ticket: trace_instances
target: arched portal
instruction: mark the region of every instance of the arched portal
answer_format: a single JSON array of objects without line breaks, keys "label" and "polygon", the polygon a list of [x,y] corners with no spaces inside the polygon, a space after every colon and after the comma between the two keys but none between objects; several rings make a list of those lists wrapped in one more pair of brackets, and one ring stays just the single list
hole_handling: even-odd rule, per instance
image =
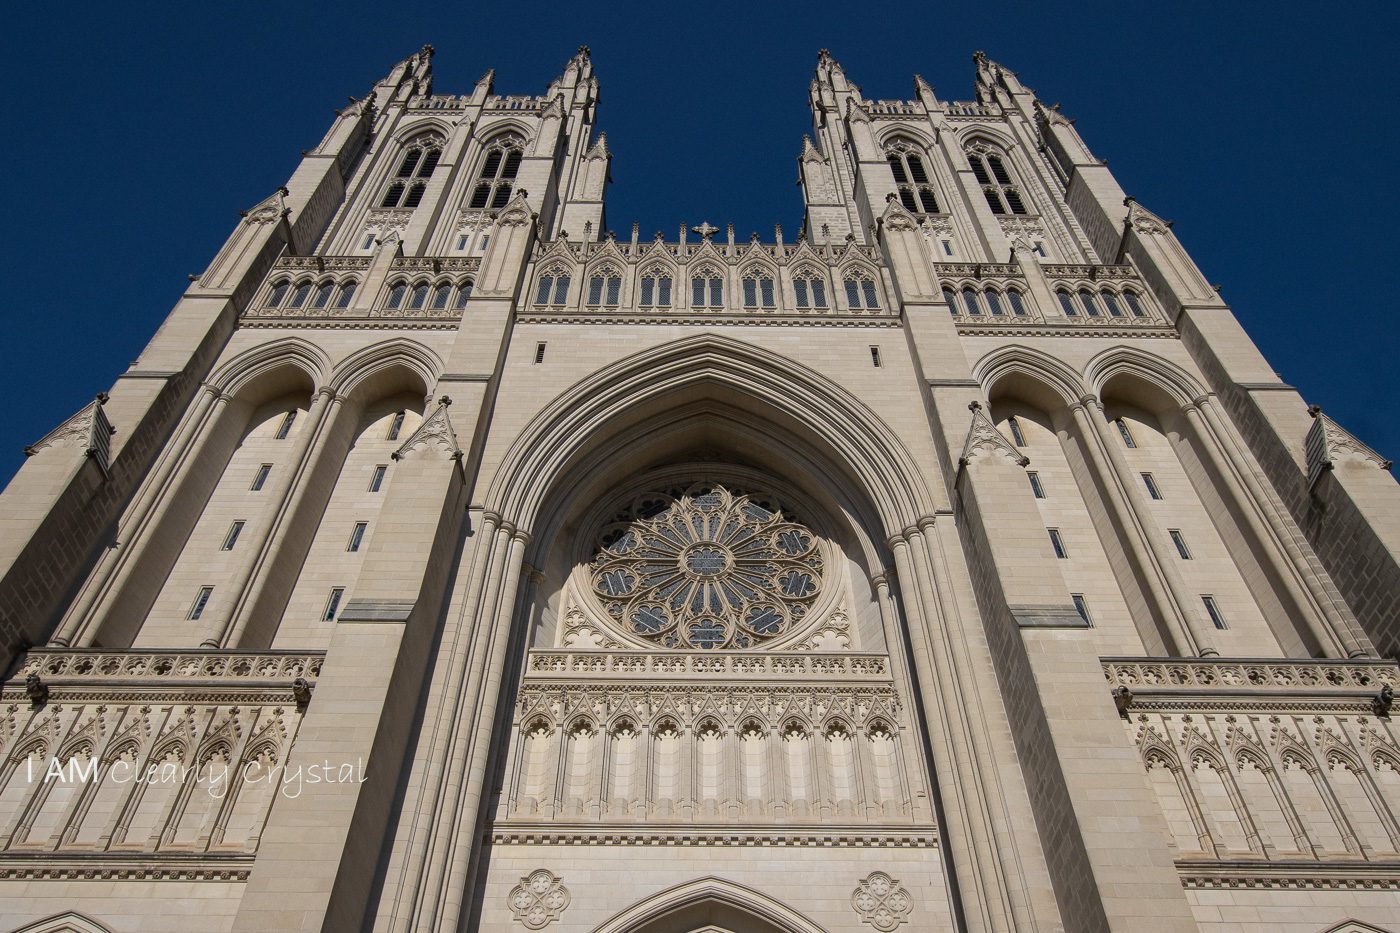
[{"label": "arched portal", "polygon": [[790,908],[745,886],[715,877],[708,877],[673,887],[630,907],[595,929],[594,933],[824,933],[821,928]]}]

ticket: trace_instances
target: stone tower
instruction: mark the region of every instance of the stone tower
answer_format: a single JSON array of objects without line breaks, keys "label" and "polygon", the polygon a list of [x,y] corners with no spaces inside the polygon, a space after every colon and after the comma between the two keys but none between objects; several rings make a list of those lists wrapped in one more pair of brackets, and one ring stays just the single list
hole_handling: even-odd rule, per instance
[{"label": "stone tower", "polygon": [[38,443],[0,500],[0,633],[8,666],[0,706],[0,929],[8,931],[578,931],[582,933],[857,933],[861,931],[1400,931],[1400,737],[1389,716],[1400,640],[1400,494],[1384,460],[1275,375],[1164,221],[1124,193],[1066,116],[978,52],[975,101],[944,101],[920,78],[910,100],[868,100],[824,50],[809,89],[813,126],[797,157],[806,210],[801,230],[745,239],[707,224],[619,240],[604,221],[611,152],[596,125],[598,82],[586,47],[539,96],[499,96],[489,71],[468,94],[435,94],[427,46],[343,110],[286,184],[248,211],[130,370]]}]

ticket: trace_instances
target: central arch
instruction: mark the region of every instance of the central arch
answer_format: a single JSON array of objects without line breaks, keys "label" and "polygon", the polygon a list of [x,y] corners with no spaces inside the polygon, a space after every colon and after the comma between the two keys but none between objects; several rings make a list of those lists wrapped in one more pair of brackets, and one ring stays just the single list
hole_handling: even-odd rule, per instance
[{"label": "central arch", "polygon": [[712,876],[685,883],[663,891],[623,911],[596,928],[592,933],[709,933],[714,930],[730,933],[826,933],[823,929],[785,905],[750,888],[727,880]]},{"label": "central arch", "polygon": [[933,500],[911,453],[883,420],[852,393],[811,369],[731,338],[706,333],[639,352],[597,372],[563,392],[528,424],[505,455],[484,499],[485,507],[520,529],[536,529],[548,496],[570,477],[596,463],[601,452],[628,434],[633,442],[659,421],[675,423],[678,410],[694,414],[703,407],[753,415],[753,419],[804,445],[843,474],[850,485],[866,492],[886,535],[897,533],[934,513]]}]

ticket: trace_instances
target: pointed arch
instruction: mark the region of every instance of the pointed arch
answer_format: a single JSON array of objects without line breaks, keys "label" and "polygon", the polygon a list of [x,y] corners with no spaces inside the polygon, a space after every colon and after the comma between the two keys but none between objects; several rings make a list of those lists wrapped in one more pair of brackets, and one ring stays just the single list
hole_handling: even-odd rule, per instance
[{"label": "pointed arch", "polygon": [[394,144],[400,147],[427,143],[430,138],[434,141],[431,144],[441,146],[452,136],[452,126],[438,117],[428,117],[412,121],[399,128],[393,138]]},{"label": "pointed arch", "polygon": [[41,919],[24,926],[16,928],[12,933],[113,933],[110,929],[86,915],[70,910]]},{"label": "pointed arch", "polygon": [[1119,376],[1131,376],[1145,381],[1163,392],[1179,406],[1184,406],[1208,393],[1201,382],[1179,366],[1167,360],[1149,355],[1135,348],[1122,345],[1108,348],[1093,357],[1085,367],[1085,382],[1092,393],[1101,397],[1107,385]]},{"label": "pointed arch", "polygon": [[823,929],[790,907],[749,887],[713,876],[709,876],[672,887],[626,909],[594,929],[593,933],[659,933],[677,928],[676,924],[712,922],[755,933],[826,933]]},{"label": "pointed arch", "polygon": [[787,423],[802,425],[805,445],[815,456],[846,475],[845,480],[868,499],[886,535],[895,534],[933,515],[933,500],[911,453],[880,416],[847,390],[815,371],[725,335],[701,334],[635,353],[585,378],[561,394],[530,421],[508,451],[485,496],[486,507],[520,529],[536,528],[545,502],[570,471],[590,458],[597,459],[600,444],[629,430],[621,415],[641,411],[655,401],[679,392],[691,399],[690,416],[715,409],[705,395],[735,394]]},{"label": "pointed arch", "polygon": [[283,367],[295,369],[304,374],[313,392],[325,383],[326,375],[332,368],[329,358],[322,349],[300,337],[290,336],[259,345],[241,353],[221,365],[209,376],[208,384],[224,394],[236,395],[242,392],[252,383]]},{"label": "pointed arch", "polygon": [[338,394],[348,396],[374,377],[397,367],[407,370],[421,381],[423,394],[427,396],[436,384],[443,367],[441,360],[435,352],[418,342],[401,338],[396,338],[377,343],[354,352],[339,362],[327,382],[328,386]]},{"label": "pointed arch", "polygon": [[1051,390],[1065,407],[1071,407],[1085,397],[1086,391],[1081,376],[1066,364],[1039,351],[1028,347],[1011,346],[992,351],[976,362],[973,367],[974,378],[979,382],[990,400],[999,390],[1011,387],[1017,380],[1028,380]]}]

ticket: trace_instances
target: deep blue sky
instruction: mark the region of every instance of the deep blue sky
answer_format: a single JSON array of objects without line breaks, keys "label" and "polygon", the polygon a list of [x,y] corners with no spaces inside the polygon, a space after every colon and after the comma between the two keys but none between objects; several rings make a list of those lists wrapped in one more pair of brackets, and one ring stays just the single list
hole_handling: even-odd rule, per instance
[{"label": "deep blue sky", "polygon": [[1167,219],[1283,377],[1385,455],[1400,459],[1395,364],[1400,351],[1393,303],[1397,197],[1390,161],[1397,149],[1395,71],[1400,4],[1074,2],[846,5],[711,2],[681,5],[343,3],[325,7],[253,1],[226,5],[12,4],[5,9],[0,54],[6,70],[3,159],[11,209],[0,259],[4,360],[0,378],[0,484],[20,466],[22,450],[112,382],[155,331],[193,273],[204,269],[239,215],[288,178],[302,150],[315,145],[348,95],[360,96],[396,61],[432,42],[438,93],[465,93],[488,67],[497,68],[497,93],[541,93],[579,44],[589,44],[602,86],[600,121],[614,154],[607,220],[622,235],[638,220],[645,234],[705,220],[770,237],[775,222],[791,237],[802,214],[794,161],[809,118],[804,98],[818,48],[828,46],[869,98],[912,98],[912,74],[922,73],[945,100],[972,98],[972,50],[983,48],[1051,102],[1060,101],[1096,154],[1109,160],[1125,190]]}]

